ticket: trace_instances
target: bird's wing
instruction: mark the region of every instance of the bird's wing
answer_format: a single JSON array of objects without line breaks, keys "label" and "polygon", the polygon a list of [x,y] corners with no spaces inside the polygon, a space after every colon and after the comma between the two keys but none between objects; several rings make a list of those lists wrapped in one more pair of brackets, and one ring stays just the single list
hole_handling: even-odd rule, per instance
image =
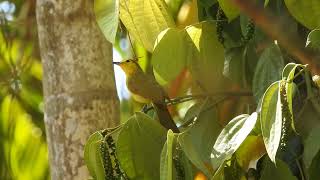
[{"label": "bird's wing", "polygon": [[127,79],[127,84],[128,88],[133,94],[138,95],[147,99],[149,99],[154,102],[163,102],[165,97],[165,93],[161,86],[151,77],[148,76],[144,74],[143,75],[139,75],[137,76],[133,79],[131,78]]}]

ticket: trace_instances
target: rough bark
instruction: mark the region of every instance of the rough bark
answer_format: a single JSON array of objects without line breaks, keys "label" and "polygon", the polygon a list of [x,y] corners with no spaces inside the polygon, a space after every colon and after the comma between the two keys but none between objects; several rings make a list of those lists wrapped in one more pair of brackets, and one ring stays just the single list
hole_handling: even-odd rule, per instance
[{"label": "rough bark", "polygon": [[89,175],[83,160],[83,147],[89,135],[95,131],[101,129],[116,125],[119,121],[119,104],[116,92],[113,68],[112,63],[112,46],[104,38],[96,23],[93,12],[93,1],[89,0],[37,0],[37,17],[40,48],[43,66],[43,79],[45,106],[45,120],[48,144],[49,144],[49,156],[51,168],[51,176],[53,180],[68,179],[88,179]]}]

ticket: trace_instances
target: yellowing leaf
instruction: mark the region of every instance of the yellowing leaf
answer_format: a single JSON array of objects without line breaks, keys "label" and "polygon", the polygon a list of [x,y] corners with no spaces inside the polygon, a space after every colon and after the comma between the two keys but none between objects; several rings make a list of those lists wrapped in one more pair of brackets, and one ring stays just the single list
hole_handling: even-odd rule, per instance
[{"label": "yellowing leaf", "polygon": [[120,0],[120,18],[134,39],[143,45],[147,50],[151,52],[153,51],[154,43],[159,33],[167,28],[175,27],[174,21],[168,10],[166,3],[162,0]]},{"label": "yellowing leaf", "polygon": [[95,0],[94,5],[94,9],[97,21],[106,39],[112,43],[114,43],[118,27],[119,21],[119,0]]}]

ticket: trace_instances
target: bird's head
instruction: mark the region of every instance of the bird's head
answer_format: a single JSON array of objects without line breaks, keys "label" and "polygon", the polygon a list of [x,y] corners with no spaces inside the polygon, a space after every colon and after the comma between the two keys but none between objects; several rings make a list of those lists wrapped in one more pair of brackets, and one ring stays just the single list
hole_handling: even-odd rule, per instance
[{"label": "bird's head", "polygon": [[119,65],[123,71],[124,71],[126,75],[132,74],[136,72],[141,70],[141,69],[137,61],[139,60],[137,59],[129,59],[119,62],[113,62],[113,64]]}]

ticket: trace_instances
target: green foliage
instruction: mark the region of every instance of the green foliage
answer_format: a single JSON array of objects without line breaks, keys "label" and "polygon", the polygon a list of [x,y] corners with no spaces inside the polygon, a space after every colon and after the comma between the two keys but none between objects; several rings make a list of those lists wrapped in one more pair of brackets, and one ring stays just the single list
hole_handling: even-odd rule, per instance
[{"label": "green foliage", "polygon": [[106,176],[103,164],[103,160],[104,158],[102,155],[101,150],[101,146],[103,143],[103,137],[101,133],[100,132],[96,132],[90,136],[86,144],[84,151],[84,159],[86,163],[90,173],[93,177],[94,178],[98,180],[104,180]]},{"label": "green foliage", "polygon": [[100,27],[101,28],[106,39],[112,43],[115,43],[115,40],[118,27],[119,23],[119,0],[96,0],[94,3],[94,7],[96,18]]},{"label": "green foliage", "polygon": [[216,169],[226,160],[230,158],[233,154],[239,147],[249,134],[255,125],[257,120],[257,113],[253,113],[252,115],[246,115],[246,114],[238,116],[231,120],[224,128],[218,137],[213,147],[213,149],[211,155],[211,162],[214,168]]},{"label": "green foliage", "polygon": [[285,0],[286,5],[289,11],[294,18],[300,23],[304,25],[310,29],[314,29],[319,27],[320,25],[320,19],[318,18],[320,14],[320,10],[319,12],[320,6],[320,1],[316,0],[303,1],[293,0]]},{"label": "green foliage", "polygon": [[257,64],[253,80],[253,85],[252,89],[257,102],[258,102],[266,90],[269,86],[271,84],[276,81],[281,79],[281,70],[283,69],[284,65],[284,59],[283,61],[282,55],[278,46],[274,44],[272,44],[267,48],[265,49],[261,55]]},{"label": "green foliage", "polygon": [[[133,41],[135,47],[140,44],[139,48],[134,50],[141,55],[141,47],[149,52],[140,63],[147,67],[147,73],[154,72],[156,79],[166,86],[171,99],[166,101],[181,133],[174,133],[163,128],[146,113],[138,112],[109,134],[118,133],[115,147],[120,169],[131,179],[193,179],[204,176],[210,179],[298,179],[309,176],[317,179],[318,175],[316,169],[319,165],[319,143],[317,143],[320,112],[320,91],[316,84],[316,75],[312,80],[309,69],[314,70],[313,64],[307,65],[297,64],[298,58],[291,56],[290,48],[283,46],[281,38],[277,41],[265,34],[259,24],[274,27],[263,22],[256,22],[260,18],[243,15],[232,1],[222,0],[214,1],[198,0],[196,7],[194,2],[151,0],[144,1],[120,0],[120,18]],[[285,2],[265,1],[252,1],[281,17],[285,22],[275,20],[275,24],[284,24],[292,34],[299,35],[303,30],[305,35],[309,33],[306,28],[317,28],[316,10],[317,2],[301,2],[285,0]],[[312,48],[312,53],[318,53],[319,44],[318,29],[310,32],[306,45]],[[190,8],[184,22],[179,15],[185,5]]]},{"label": "green foliage", "polygon": [[156,179],[160,177],[159,173],[160,165],[160,157],[161,151],[166,139],[165,130],[161,126],[146,115],[142,113],[137,112],[134,116],[129,119],[123,126],[118,136],[116,153],[117,153],[120,165],[127,175],[129,179]]},{"label": "green foliage", "polygon": [[159,33],[167,28],[175,27],[173,19],[168,10],[167,6],[163,0],[121,0],[120,3],[120,18],[121,20],[132,36],[135,39],[140,43],[150,52],[152,52],[154,47],[154,43]]}]

